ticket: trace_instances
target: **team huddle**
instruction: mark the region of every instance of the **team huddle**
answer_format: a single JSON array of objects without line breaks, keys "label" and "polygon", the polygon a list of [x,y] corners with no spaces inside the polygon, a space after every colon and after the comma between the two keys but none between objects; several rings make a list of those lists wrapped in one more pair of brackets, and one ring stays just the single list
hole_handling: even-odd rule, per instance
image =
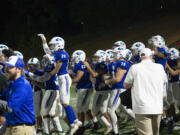
[{"label": "team huddle", "polygon": [[[162,65],[168,76],[167,97],[164,103],[164,112],[161,120],[160,133],[166,125],[168,128],[168,133],[172,133],[176,119],[176,113],[175,108],[180,108],[180,80],[179,76],[180,72],[180,60],[179,51],[175,48],[168,48],[163,37],[159,35],[153,36],[148,40],[148,45],[146,46],[141,42],[135,42],[129,50],[123,41],[117,41],[112,45],[111,49],[103,50],[97,50],[90,60],[86,58],[86,53],[82,50],[75,50],[70,57],[65,50],[65,42],[63,38],[59,37],[53,37],[48,44],[44,35],[45,34],[38,34],[42,41],[43,49],[45,53],[41,61],[41,67],[40,65],[40,61],[35,57],[30,58],[27,63],[27,70],[24,70],[25,77],[29,80],[33,89],[34,105],[36,120],[36,128],[33,133],[38,135],[43,134],[47,135],[53,133],[72,135],[74,134],[79,135],[83,135],[86,129],[90,129],[95,132],[102,127],[99,121],[103,122],[106,129],[103,134],[107,135],[110,134],[115,135],[119,135],[119,121],[118,123],[119,115],[117,111],[120,107],[125,114],[133,120],[135,119],[135,115],[133,111],[131,95],[131,89],[125,89],[123,84],[129,70],[132,65],[141,62],[140,54],[143,49],[147,47],[151,49],[154,62]],[[5,62],[14,55],[15,55],[23,60],[23,55],[18,51],[13,51],[5,45],[1,44],[0,47],[0,61]],[[77,97],[76,111],[74,111],[70,104],[70,90],[72,82],[76,84],[76,88],[75,89]],[[69,127],[69,131],[65,132],[62,127],[59,119],[63,119]],[[5,67],[3,64],[0,73],[5,76]],[[0,119],[1,125],[5,124]],[[90,107],[92,98],[92,108]],[[42,88],[46,91],[43,93]],[[95,94],[93,94],[93,90],[95,90]]]}]

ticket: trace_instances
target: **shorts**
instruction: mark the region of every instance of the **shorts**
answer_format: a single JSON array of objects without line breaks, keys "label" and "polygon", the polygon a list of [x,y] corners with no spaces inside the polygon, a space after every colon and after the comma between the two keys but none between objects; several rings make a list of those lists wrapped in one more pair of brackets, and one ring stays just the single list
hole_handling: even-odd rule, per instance
[{"label": "shorts", "polygon": [[89,110],[91,95],[92,97],[93,89],[91,88],[87,89],[78,89],[77,92],[77,100],[76,109],[77,113],[83,112],[87,112]]},{"label": "shorts", "polygon": [[110,108],[112,110],[116,110],[120,104],[120,98],[119,97],[120,93],[120,89],[114,89],[116,90],[112,90],[111,89],[110,96],[108,104],[108,108]]},{"label": "shorts", "polygon": [[55,112],[57,105],[57,101],[59,97],[59,91],[55,90],[46,90],[45,94],[44,94],[41,106],[41,115],[43,116],[48,115],[53,116],[56,114],[56,110]]},{"label": "shorts", "polygon": [[70,100],[70,89],[72,82],[71,78],[70,78],[69,74],[64,74],[66,75],[62,75],[58,76],[58,82],[60,89],[59,93],[60,99],[61,104],[63,105],[64,104],[69,104]]},{"label": "shorts", "polygon": [[92,112],[96,115],[100,112],[101,114],[105,114],[103,113],[107,112],[107,108],[110,94],[109,95],[109,91],[96,91],[96,94],[94,96],[92,110]]}]

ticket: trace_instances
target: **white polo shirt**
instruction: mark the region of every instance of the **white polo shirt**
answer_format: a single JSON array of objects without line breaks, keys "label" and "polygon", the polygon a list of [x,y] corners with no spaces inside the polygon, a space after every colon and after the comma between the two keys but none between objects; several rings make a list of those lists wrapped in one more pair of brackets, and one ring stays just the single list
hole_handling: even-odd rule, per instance
[{"label": "white polo shirt", "polygon": [[150,60],[142,60],[141,62],[132,66],[131,67],[129,71],[125,80],[125,82],[129,84],[133,84],[132,89],[132,98],[133,110],[135,114],[162,114],[163,110],[163,97],[166,92],[167,76],[164,70],[162,65],[154,63]]}]

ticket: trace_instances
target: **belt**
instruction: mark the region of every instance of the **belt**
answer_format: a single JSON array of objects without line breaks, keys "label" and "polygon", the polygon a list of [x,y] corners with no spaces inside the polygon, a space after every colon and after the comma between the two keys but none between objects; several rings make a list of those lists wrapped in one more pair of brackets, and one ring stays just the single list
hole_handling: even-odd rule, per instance
[{"label": "belt", "polygon": [[32,124],[17,124],[13,125],[7,125],[5,126],[9,127],[22,126],[35,126]]}]

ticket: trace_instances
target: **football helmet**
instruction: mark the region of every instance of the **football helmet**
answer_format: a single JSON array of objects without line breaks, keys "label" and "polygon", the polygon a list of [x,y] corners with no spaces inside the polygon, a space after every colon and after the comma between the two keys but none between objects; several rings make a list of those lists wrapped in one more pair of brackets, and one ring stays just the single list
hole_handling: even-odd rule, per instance
[{"label": "football helmet", "polygon": [[[28,70],[32,71],[33,69],[33,71],[39,69],[40,67],[40,62],[37,58],[33,57],[29,59],[27,63]],[[29,65],[35,65],[33,67]]]},{"label": "football helmet", "polygon": [[112,49],[116,49],[114,48],[119,47],[123,50],[127,49],[126,48],[126,46],[125,42],[121,41],[118,41],[114,43]]},{"label": "football helmet", "polygon": [[145,45],[141,42],[135,42],[131,47],[132,53],[134,56],[138,55],[140,51],[144,48],[145,48]]},{"label": "football helmet", "polygon": [[50,41],[49,43],[50,49],[52,52],[58,51],[59,50],[64,49],[65,43],[64,39],[60,37],[53,37]]},{"label": "football helmet", "polygon": [[97,50],[94,55],[93,58],[94,56],[93,61],[93,63],[99,63],[107,61],[106,60],[106,55],[105,51],[101,50]]},{"label": "football helmet", "polygon": [[22,53],[18,51],[14,51],[14,54],[20,58],[23,59],[24,58]]},{"label": "football helmet", "polygon": [[72,55],[71,62],[77,64],[77,63],[85,61],[86,57],[86,55],[84,51],[82,50],[77,50],[75,51],[74,51]]},{"label": "football helmet", "polygon": [[6,45],[2,44],[0,44],[0,57],[2,54],[2,50],[7,49],[9,49]]},{"label": "football helmet", "polygon": [[168,52],[169,54],[169,58],[172,60],[179,58],[179,51],[175,48],[170,48]]},{"label": "football helmet", "polygon": [[115,59],[118,60],[121,58],[127,59],[126,58],[127,55],[126,50],[120,50],[119,52],[115,52]]},{"label": "football helmet", "polygon": [[162,48],[164,45],[165,47],[165,41],[163,37],[159,35],[155,35],[157,36],[152,36],[148,41],[149,46],[150,45],[153,45],[157,47]]},{"label": "football helmet", "polygon": [[105,51],[106,55],[106,61],[112,61],[113,59],[113,50],[112,49],[108,49]]}]

